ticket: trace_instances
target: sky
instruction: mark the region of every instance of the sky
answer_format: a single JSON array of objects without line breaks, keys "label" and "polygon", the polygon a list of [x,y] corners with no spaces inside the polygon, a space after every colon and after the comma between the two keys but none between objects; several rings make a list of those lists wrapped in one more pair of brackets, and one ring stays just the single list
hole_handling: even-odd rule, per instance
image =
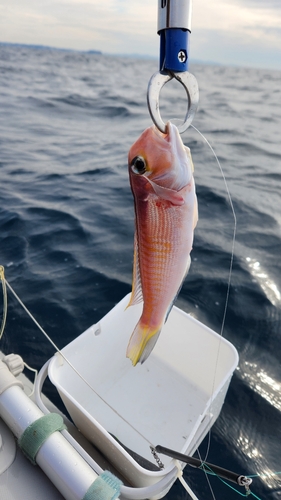
[{"label": "sky", "polygon": [[[81,50],[99,50],[104,53],[117,54],[140,54],[158,57],[159,49],[159,37],[157,33],[157,22],[158,0],[0,0],[0,42],[7,42],[40,45]],[[192,29],[189,55],[190,59],[214,62],[222,64],[277,69],[281,70],[281,0],[193,0]]]}]

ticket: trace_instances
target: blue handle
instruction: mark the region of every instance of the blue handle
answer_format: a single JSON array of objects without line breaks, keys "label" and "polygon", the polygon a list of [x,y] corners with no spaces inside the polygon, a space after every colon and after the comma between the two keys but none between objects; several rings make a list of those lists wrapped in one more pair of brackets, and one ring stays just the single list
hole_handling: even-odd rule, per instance
[{"label": "blue handle", "polygon": [[179,28],[169,28],[160,31],[160,71],[167,70],[178,72],[184,72],[188,71],[188,62],[189,42],[189,38],[190,32],[187,30]]}]

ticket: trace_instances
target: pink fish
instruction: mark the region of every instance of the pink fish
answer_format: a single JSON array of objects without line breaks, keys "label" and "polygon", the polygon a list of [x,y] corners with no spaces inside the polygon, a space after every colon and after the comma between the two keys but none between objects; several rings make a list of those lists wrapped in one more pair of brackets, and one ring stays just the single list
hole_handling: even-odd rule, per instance
[{"label": "pink fish", "polygon": [[197,202],[190,149],[184,146],[176,126],[168,122],[166,134],[161,133],[154,125],[144,131],[130,149],[128,157],[130,182],[135,204],[135,231],[133,281],[131,298],[128,306],[144,301],[141,317],[132,334],[127,349],[127,356],[134,366],[139,362],[143,363],[151,353],[177,296],[190,265],[190,254],[193,242],[193,232],[198,220]]}]

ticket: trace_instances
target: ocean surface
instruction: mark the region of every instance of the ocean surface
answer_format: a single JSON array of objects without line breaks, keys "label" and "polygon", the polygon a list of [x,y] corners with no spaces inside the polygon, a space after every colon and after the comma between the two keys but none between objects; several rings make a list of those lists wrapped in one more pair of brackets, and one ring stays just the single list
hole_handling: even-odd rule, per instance
[{"label": "ocean surface", "polygon": [[[0,264],[4,266],[6,279],[60,349],[106,314],[131,288],[133,249],[134,211],[127,170],[127,153],[131,145],[151,122],[146,105],[146,91],[149,78],[157,69],[157,61],[8,45],[0,47]],[[276,71],[194,64],[189,70],[196,76],[200,90],[199,108],[193,123],[206,137],[218,155],[230,192],[237,220],[237,228],[231,282],[223,335],[235,345],[240,356],[239,368],[235,371],[220,417],[200,448],[203,458],[209,446],[208,461],[242,474],[263,476],[255,478],[252,487],[256,499],[269,500],[281,499],[281,475],[270,475],[281,471],[281,184],[281,73]],[[234,225],[234,219],[224,181],[217,163],[209,147],[196,130],[190,128],[181,137],[192,150],[199,207],[199,221],[195,233],[191,267],[176,304],[216,331],[221,331],[227,291]],[[39,368],[55,351],[9,292],[7,326],[0,345],[3,352],[18,351],[31,366]],[[186,467],[184,476],[200,499],[234,500],[245,494],[245,488],[234,491],[215,477],[206,478],[203,472]],[[176,82],[169,82],[161,93],[160,108],[164,120],[183,117],[185,106],[184,89]],[[189,497],[180,484],[175,484],[165,499],[181,500]],[[47,393],[54,397],[55,390],[47,386]]]}]

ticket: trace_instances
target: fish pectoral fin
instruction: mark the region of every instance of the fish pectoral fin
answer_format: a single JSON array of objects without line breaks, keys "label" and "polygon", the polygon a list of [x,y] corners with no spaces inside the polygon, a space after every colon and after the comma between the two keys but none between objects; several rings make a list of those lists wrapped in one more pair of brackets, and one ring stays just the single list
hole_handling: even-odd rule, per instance
[{"label": "fish pectoral fin", "polygon": [[151,329],[148,327],[142,327],[140,321],[136,326],[128,344],[126,355],[132,362],[134,367],[138,362],[142,363],[148,358],[154,347],[157,341],[161,331],[161,328]]},{"label": "fish pectoral fin", "polygon": [[152,181],[148,178],[147,179],[151,185],[155,193],[159,198],[164,199],[171,202],[174,205],[178,205],[178,206],[182,205],[186,202],[185,201],[182,195],[178,192],[172,189],[160,186]]}]

